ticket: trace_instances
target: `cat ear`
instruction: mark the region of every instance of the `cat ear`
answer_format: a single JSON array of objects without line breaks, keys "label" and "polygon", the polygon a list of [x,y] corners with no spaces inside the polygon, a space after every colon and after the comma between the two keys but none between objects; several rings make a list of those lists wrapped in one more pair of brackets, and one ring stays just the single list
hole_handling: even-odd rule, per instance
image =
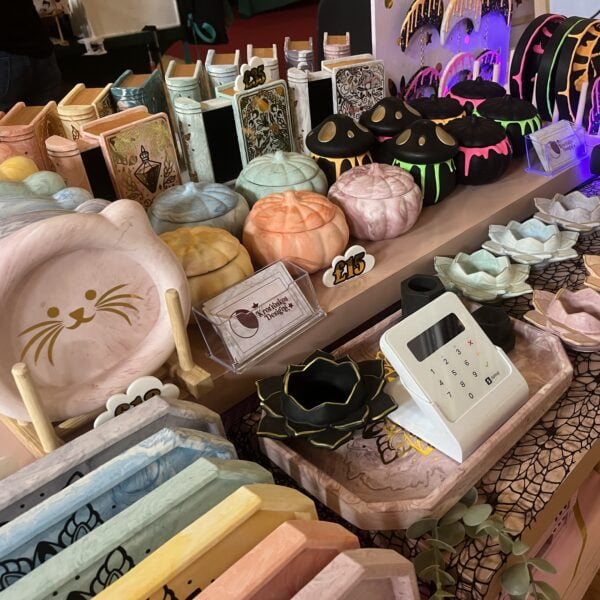
[{"label": "cat ear", "polygon": [[123,231],[136,232],[143,234],[154,234],[145,210],[139,202],[131,200],[124,199],[113,202],[99,213],[98,216],[109,221],[119,229]]}]

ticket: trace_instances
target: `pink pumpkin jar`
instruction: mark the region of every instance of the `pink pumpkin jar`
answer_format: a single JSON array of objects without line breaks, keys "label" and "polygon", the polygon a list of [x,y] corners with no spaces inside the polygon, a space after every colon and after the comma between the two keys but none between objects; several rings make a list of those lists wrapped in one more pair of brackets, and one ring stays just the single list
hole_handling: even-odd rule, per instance
[{"label": "pink pumpkin jar", "polygon": [[343,253],[349,241],[349,229],[342,210],[322,195],[309,191],[287,191],[269,195],[256,202],[248,215],[243,232],[243,243],[256,264],[263,266],[275,261],[286,259],[291,261],[311,273],[329,267],[334,257]]},{"label": "pink pumpkin jar", "polygon": [[344,173],[330,189],[328,196],[330,200],[341,207],[346,216],[352,236],[360,239],[377,241],[396,237],[405,233],[413,227],[421,212],[423,204],[421,191],[410,173],[401,168],[385,164],[373,164],[356,167]]}]

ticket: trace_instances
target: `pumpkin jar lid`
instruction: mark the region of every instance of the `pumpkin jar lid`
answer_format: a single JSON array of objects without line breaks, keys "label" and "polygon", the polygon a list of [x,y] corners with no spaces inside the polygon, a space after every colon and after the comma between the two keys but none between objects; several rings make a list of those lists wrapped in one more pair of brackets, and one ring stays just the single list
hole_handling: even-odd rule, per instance
[{"label": "pumpkin jar lid", "polygon": [[279,151],[254,158],[243,170],[244,177],[252,183],[262,185],[265,180],[269,181],[269,186],[277,187],[300,184],[317,176],[320,169],[314,160],[302,154],[294,152]]},{"label": "pumpkin jar lid", "polygon": [[448,123],[445,128],[452,136],[456,138],[461,147],[476,148],[484,148],[498,144],[506,139],[506,132],[503,127],[493,120],[475,116],[469,116],[454,120]]},{"label": "pumpkin jar lid", "polygon": [[370,109],[362,113],[359,120],[359,123],[371,130],[375,135],[384,136],[392,136],[402,131],[416,120],[422,118],[421,114],[409,104],[398,97],[389,96],[384,98],[378,102]]},{"label": "pumpkin jar lid", "polygon": [[499,84],[492,81],[484,80],[480,77],[474,80],[464,80],[457,83],[451,88],[450,92],[453,96],[468,99],[482,99],[502,97],[506,95],[505,89]]},{"label": "pumpkin jar lid", "polygon": [[306,144],[311,152],[319,156],[335,158],[358,156],[363,154],[370,150],[375,141],[373,134],[366,128],[348,116],[340,114],[334,114],[327,118],[307,135]]},{"label": "pumpkin jar lid", "polygon": [[533,119],[538,115],[536,107],[529,101],[507,95],[501,98],[495,98],[487,100],[480,104],[477,111],[481,116],[496,120],[507,121],[521,121]]},{"label": "pumpkin jar lid", "polygon": [[387,158],[389,163],[396,159],[413,164],[434,164],[444,162],[454,157],[458,151],[458,144],[456,139],[441,126],[429,120],[421,119],[412,124],[408,129],[382,144],[383,156]]},{"label": "pumpkin jar lid", "polygon": [[345,195],[357,198],[374,198],[381,201],[403,195],[415,187],[414,179],[410,173],[404,170],[388,164],[373,163],[362,166],[358,166],[346,172],[339,178],[330,191],[332,197],[341,191]]},{"label": "pumpkin jar lid", "polygon": [[433,120],[443,120],[457,118],[465,114],[465,109],[459,101],[453,98],[447,97],[443,97],[439,98],[434,96],[412,100],[411,104],[416,110],[422,114],[423,118]]},{"label": "pumpkin jar lid", "polygon": [[283,233],[299,233],[320,228],[332,221],[339,209],[324,196],[310,191],[288,191],[272,194],[258,201],[253,207],[248,218],[258,228],[264,231]]},{"label": "pumpkin jar lid", "polygon": [[236,207],[242,196],[227,186],[219,183],[199,183],[189,182],[182,185],[171,187],[157,195],[148,211],[154,216],[162,221],[178,223],[187,223],[197,221],[204,221],[225,215]]},{"label": "pumpkin jar lid", "polygon": [[159,236],[162,241],[166,243],[179,259],[187,277],[199,276],[223,267],[233,260],[240,253],[241,244],[238,239],[224,229],[201,226],[180,228],[174,231],[164,233]]}]

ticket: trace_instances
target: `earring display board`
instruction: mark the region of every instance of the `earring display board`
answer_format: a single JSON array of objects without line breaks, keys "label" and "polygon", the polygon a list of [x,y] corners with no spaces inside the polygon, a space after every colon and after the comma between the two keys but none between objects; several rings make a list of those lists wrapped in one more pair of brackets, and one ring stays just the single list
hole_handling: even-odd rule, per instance
[{"label": "earring display board", "polygon": [[98,595],[97,600],[162,600],[166,595],[173,600],[185,600],[200,592],[280,525],[286,521],[295,519],[318,520],[313,501],[294,489],[272,485],[247,485],[237,490],[207,513],[160,547],[133,570]]},{"label": "earring display board", "polygon": [[[19,571],[20,564],[11,563],[16,581],[4,595],[8,598],[26,598],[30,600],[45,600],[52,597],[65,598],[101,598],[103,589],[121,584],[116,579],[134,571],[134,566],[140,563],[178,533],[243,486],[250,484],[272,484],[272,475],[257,464],[244,461],[200,458],[169,480],[169,484],[154,490],[123,511],[73,543],[26,575]],[[125,594],[114,596],[120,600],[131,600],[138,596]],[[95,514],[90,512],[87,519],[93,519]]]},{"label": "earring display board", "polygon": [[146,26],[153,26],[162,29],[180,26],[180,20],[177,0],[119,0],[119,2],[112,2],[108,8],[104,0],[68,0],[72,19],[75,24],[74,29],[75,35],[93,39],[111,37],[139,32]]},{"label": "earring display board", "polygon": [[199,404],[180,400],[163,401],[159,396],[146,401],[141,410],[133,409],[78,437],[3,480],[0,489],[0,525],[10,521],[72,483],[161,429],[179,427],[204,431],[217,435],[225,436],[220,416]]}]

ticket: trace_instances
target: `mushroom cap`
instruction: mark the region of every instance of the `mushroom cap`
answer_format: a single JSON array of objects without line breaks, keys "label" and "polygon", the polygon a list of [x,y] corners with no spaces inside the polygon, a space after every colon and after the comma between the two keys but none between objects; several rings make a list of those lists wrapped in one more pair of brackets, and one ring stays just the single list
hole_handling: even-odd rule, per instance
[{"label": "mushroom cap", "polygon": [[306,145],[311,152],[320,156],[335,158],[357,156],[363,154],[371,149],[375,141],[373,134],[362,125],[358,124],[350,117],[340,114],[335,114],[328,117],[307,134]]}]

